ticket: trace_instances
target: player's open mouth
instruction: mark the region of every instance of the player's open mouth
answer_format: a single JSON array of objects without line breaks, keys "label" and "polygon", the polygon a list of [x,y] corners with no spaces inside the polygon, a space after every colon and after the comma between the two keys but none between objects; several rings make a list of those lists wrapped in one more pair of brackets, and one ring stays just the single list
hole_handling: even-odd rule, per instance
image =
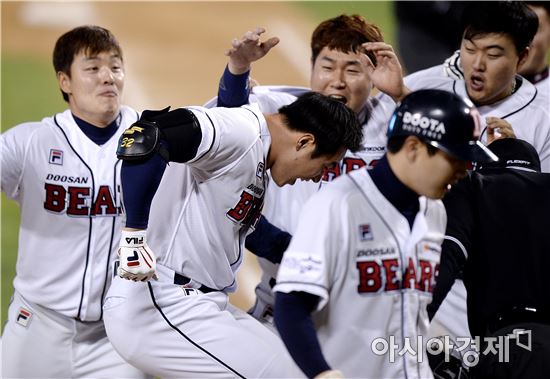
[{"label": "player's open mouth", "polygon": [[343,103],[345,104],[347,103],[347,99],[346,97],[341,95],[332,94],[328,96],[333,99]]},{"label": "player's open mouth", "polygon": [[472,89],[476,91],[480,91],[483,90],[484,86],[484,81],[482,77],[478,75],[472,75],[470,79],[470,85]]}]

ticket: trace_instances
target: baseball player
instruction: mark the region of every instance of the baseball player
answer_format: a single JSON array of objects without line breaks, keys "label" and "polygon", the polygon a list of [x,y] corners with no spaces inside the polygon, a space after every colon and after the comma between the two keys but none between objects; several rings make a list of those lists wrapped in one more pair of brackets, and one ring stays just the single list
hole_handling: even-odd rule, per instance
[{"label": "baseball player", "polygon": [[428,322],[426,307],[431,300],[446,223],[446,213],[440,199],[452,184],[465,175],[468,161],[485,161],[497,158],[475,139],[479,132],[475,109],[472,104],[451,93],[439,90],[422,90],[407,95],[395,111],[389,123],[387,153],[372,170],[360,169],[338,178],[330,185],[313,195],[302,210],[297,229],[281,263],[277,277],[274,319],[278,330],[290,353],[305,374],[310,378],[347,377],[424,378],[432,377],[430,367],[421,356],[425,348],[420,338],[427,332]]},{"label": "baseball player", "polygon": [[[377,26],[369,23],[361,16],[341,15],[323,22],[316,28],[311,37],[312,59],[311,89],[344,102],[353,110],[363,125],[364,137],[361,150],[356,152],[348,151],[339,163],[327,169],[323,176],[323,185],[341,174],[376,162],[385,151],[387,121],[394,107],[385,109],[377,102],[368,100],[373,85],[397,98],[404,95],[401,67],[390,45],[384,44],[381,33]],[[255,86],[250,90],[247,85],[251,62],[262,58],[278,41],[277,37],[260,42],[260,36],[266,29],[260,28],[245,34],[240,40],[234,40],[231,48],[226,53],[229,57],[228,65],[220,82],[218,96],[206,105],[237,106],[248,102],[249,90],[252,102],[258,102],[264,111],[273,112],[281,106],[292,102],[297,94],[308,89],[286,86]],[[269,186],[266,196],[266,206],[263,213],[268,221],[284,231],[292,233],[295,229],[299,212],[306,200],[320,188],[316,183],[298,181],[294,186],[279,187]],[[256,290],[256,303],[250,311],[255,317],[268,324],[272,322],[272,309],[274,301],[272,290],[278,265],[260,257],[259,262],[262,269],[262,279]],[[247,248],[253,251],[278,250],[284,251],[290,238],[289,234],[273,228],[263,228],[265,219],[261,218],[260,227],[247,238]],[[371,61],[378,63],[375,68],[360,54],[366,48]]]},{"label": "baseball player", "polygon": [[[540,173],[540,163],[535,149],[523,140],[509,138],[495,141],[488,146],[499,158],[499,162],[482,165],[457,184],[444,199],[448,220],[445,240],[443,244],[440,271],[434,291],[434,300],[427,310],[433,314],[451,286],[458,273],[462,271],[468,294],[468,318],[471,335],[476,337],[480,354],[469,357],[470,371],[475,378],[547,378],[550,373],[550,296],[550,286],[547,280],[547,268],[550,263],[550,241],[547,236],[550,219],[550,173]],[[512,337],[503,341],[509,333]]]},{"label": "baseball player", "polygon": [[[472,2],[465,8],[463,16],[464,32],[460,50],[460,60],[464,73],[464,80],[450,80],[444,73],[444,66],[438,66],[412,74],[405,78],[405,85],[412,90],[424,88],[436,88],[454,92],[460,96],[466,96],[477,106],[482,118],[482,133],[480,140],[486,144],[490,138],[515,136],[532,144],[536,149],[540,157],[543,172],[550,172],[550,114],[548,97],[541,94],[534,85],[517,75],[518,69],[528,57],[530,44],[537,31],[538,16],[521,1]],[[388,96],[381,94],[378,99],[390,105],[394,102]]]},{"label": "baseball player", "polygon": [[235,275],[243,259],[244,240],[260,216],[266,188],[266,171],[271,169],[271,179],[278,185],[292,184],[297,180],[320,180],[323,168],[341,159],[346,149],[358,150],[362,136],[362,130],[352,111],[339,102],[310,91],[274,114],[263,114],[255,104],[234,109],[193,107],[153,112],[144,110],[141,119],[125,132],[120,141],[118,154],[125,160],[122,169],[122,183],[127,222],[121,236],[118,274],[109,290],[104,308],[107,333],[112,343],[124,358],[144,371],[160,377],[226,377],[296,377],[300,374],[278,336],[246,313],[228,304],[228,293],[236,289]]},{"label": "baseball player", "polygon": [[121,47],[111,32],[98,26],[82,26],[65,33],[58,39],[53,52],[53,63],[60,89],[70,109],[37,122],[28,122],[14,127],[1,135],[1,189],[21,206],[21,220],[14,292],[2,338],[3,377],[63,378],[74,377],[114,378],[143,378],[147,376],[123,361],[108,341],[102,319],[103,298],[111,281],[111,265],[116,255],[114,242],[121,230],[120,162],[115,155],[119,135],[138,118],[137,112],[121,104],[125,75]]}]

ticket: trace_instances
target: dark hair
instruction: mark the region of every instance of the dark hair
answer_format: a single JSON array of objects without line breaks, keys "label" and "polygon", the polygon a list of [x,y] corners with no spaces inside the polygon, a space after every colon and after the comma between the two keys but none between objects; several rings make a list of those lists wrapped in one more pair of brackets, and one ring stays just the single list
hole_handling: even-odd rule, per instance
[{"label": "dark hair", "polygon": [[323,155],[331,155],[337,153],[342,146],[352,151],[356,151],[360,148],[363,135],[362,127],[359,123],[355,113],[349,108],[342,103],[321,94],[314,92],[307,92],[299,97],[294,102],[279,109],[279,113],[285,116],[287,125],[290,129],[305,132],[311,133],[315,136],[316,142],[316,148],[312,155],[313,158]]},{"label": "dark hair", "polygon": [[[362,44],[366,42],[383,42],[384,40],[380,29],[375,25],[368,22],[360,15],[341,15],[324,21],[319,24],[314,31],[311,38],[312,64],[316,60],[321,50],[326,47],[348,53],[352,51],[356,53],[360,50]],[[376,64],[375,55],[370,52],[366,55]]]},{"label": "dark hair", "polygon": [[482,1],[480,2],[471,2],[464,10],[462,20],[462,24],[464,32],[463,37],[465,39],[471,40],[477,36],[492,33],[502,33],[508,35],[514,43],[518,55],[528,47],[536,34],[538,27],[538,18],[535,12],[528,7],[523,1]]},{"label": "dark hair", "polygon": [[[66,73],[70,78],[70,68],[76,55],[83,51],[89,56],[93,56],[102,52],[108,52],[113,51],[122,59],[122,51],[118,42],[113,34],[108,30],[99,26],[89,25],[74,28],[58,38],[53,51],[53,65],[56,73],[61,72]],[[68,95],[62,91],[63,99],[68,102]]]},{"label": "dark hair", "polygon": [[[388,138],[387,145],[387,151],[394,154],[400,151],[404,144],[406,139],[411,135],[395,135],[397,136],[392,136]],[[428,155],[431,156],[435,155],[438,150],[437,148],[431,145],[426,143],[421,137],[417,136],[427,147]]]}]

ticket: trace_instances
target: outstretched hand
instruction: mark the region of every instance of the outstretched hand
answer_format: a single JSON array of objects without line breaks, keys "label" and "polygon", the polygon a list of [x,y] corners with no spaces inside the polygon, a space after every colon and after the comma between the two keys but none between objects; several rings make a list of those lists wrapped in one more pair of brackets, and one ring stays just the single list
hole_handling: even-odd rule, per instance
[{"label": "outstretched hand", "polygon": [[367,52],[371,52],[376,58],[377,63],[376,67],[366,53],[361,54],[362,63],[365,64],[373,85],[379,90],[387,94],[395,101],[399,101],[411,91],[404,85],[403,78],[403,73],[401,65],[391,45],[383,42],[368,42],[361,45]]},{"label": "outstretched hand", "polygon": [[267,30],[265,28],[257,27],[252,31],[248,31],[239,39],[233,39],[231,48],[225,51],[225,55],[229,57],[228,68],[231,73],[235,75],[243,74],[250,69],[251,63],[264,57],[273,47],[279,43],[279,38],[274,37],[262,42],[259,37]]}]

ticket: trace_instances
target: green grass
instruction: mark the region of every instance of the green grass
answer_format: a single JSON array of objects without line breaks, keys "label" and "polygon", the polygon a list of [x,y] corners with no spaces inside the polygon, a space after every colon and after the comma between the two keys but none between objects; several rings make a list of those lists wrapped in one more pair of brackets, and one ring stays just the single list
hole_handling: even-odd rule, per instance
[{"label": "green grass", "polygon": [[[39,120],[54,113],[67,108],[60,94],[51,64],[47,59],[29,56],[11,56],[3,55],[1,65],[1,127],[2,131],[22,122]],[[2,192],[0,209],[1,221],[1,319],[2,326],[6,319],[7,309],[13,290],[12,284],[15,273],[15,265],[17,254],[17,245],[19,221],[19,209],[17,204],[9,199]]]}]

